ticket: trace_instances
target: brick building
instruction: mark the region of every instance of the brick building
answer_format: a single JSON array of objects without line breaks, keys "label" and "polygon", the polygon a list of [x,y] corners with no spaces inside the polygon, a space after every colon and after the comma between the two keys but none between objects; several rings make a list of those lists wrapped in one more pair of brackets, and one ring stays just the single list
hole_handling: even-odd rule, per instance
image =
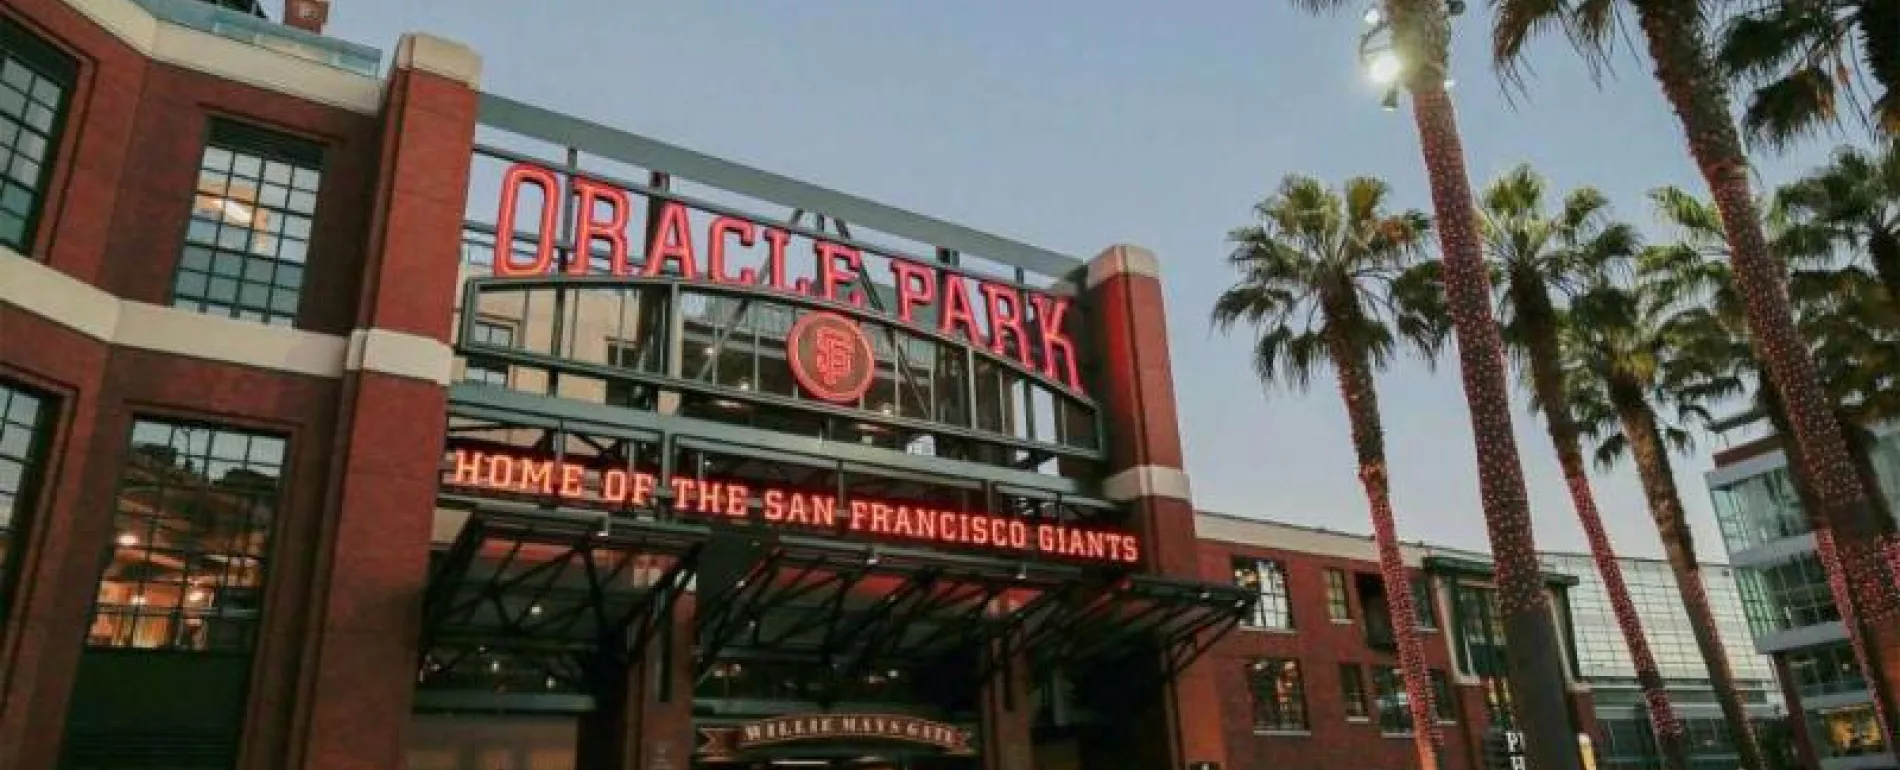
[{"label": "brick building", "polygon": [[[261,18],[256,4],[180,0],[9,0],[0,24],[0,768],[656,768],[788,766],[944,768],[1156,767],[1407,764],[1378,582],[1364,541],[1194,514],[1182,465],[1156,257],[1131,245],[1076,259],[481,92],[477,53],[428,34],[405,35],[390,54],[318,35],[328,4],[297,0],[294,29]],[[1475,768],[1481,736],[1508,713],[1483,563],[1415,551],[1441,626],[1430,656],[1446,692],[1447,767]]]}]

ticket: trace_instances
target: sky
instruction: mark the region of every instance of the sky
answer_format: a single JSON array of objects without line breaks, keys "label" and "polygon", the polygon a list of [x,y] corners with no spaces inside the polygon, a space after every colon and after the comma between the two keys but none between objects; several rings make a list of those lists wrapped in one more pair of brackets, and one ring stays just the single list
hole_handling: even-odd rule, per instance
[{"label": "sky", "polygon": [[[1214,334],[1206,319],[1213,298],[1232,281],[1225,236],[1289,173],[1335,182],[1361,174],[1387,179],[1399,205],[1430,210],[1429,194],[1409,112],[1385,112],[1354,61],[1361,11],[1308,17],[1286,0],[1042,0],[1032,3],[997,0],[696,0],[334,0],[328,34],[392,51],[401,33],[416,29],[463,42],[482,54],[484,90],[1087,259],[1118,242],[1144,245],[1160,258],[1187,463],[1196,502],[1202,509],[1358,533],[1370,531],[1341,403],[1329,379],[1303,394],[1262,388],[1251,371],[1249,334]],[[1617,215],[1662,238],[1644,193],[1666,183],[1705,193],[1645,60],[1623,47],[1600,86],[1560,39],[1532,47],[1527,92],[1507,92],[1489,65],[1486,3],[1477,2],[1454,26],[1454,90],[1473,186],[1526,161],[1549,179],[1553,192],[1594,185],[1615,201]],[[1399,530],[1404,539],[1486,549],[1472,445],[1454,360],[1434,372],[1410,360],[1379,379]],[[1540,549],[1581,550],[1586,547],[1541,427],[1522,403],[1513,411]],[[1595,487],[1617,549],[1627,555],[1660,556],[1660,545],[1630,467],[1598,473]],[[1725,558],[1702,477],[1717,439],[1708,437],[1674,466],[1704,561]],[[1763,183],[1786,182],[1823,161],[1836,139],[1753,160]]]}]

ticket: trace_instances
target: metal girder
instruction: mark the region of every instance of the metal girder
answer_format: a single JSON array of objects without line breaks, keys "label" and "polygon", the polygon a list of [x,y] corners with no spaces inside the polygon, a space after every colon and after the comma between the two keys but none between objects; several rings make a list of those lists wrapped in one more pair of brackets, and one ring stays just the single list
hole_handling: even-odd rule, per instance
[{"label": "metal girder", "polygon": [[[590,154],[688,178],[694,181],[798,209],[820,212],[894,235],[973,255],[1054,278],[1065,278],[1084,264],[1072,257],[747,166],[485,92],[480,97],[478,113],[480,124],[582,150]],[[889,254],[889,248],[866,245],[866,250]]]},{"label": "metal girder", "polygon": [[[425,657],[443,650],[504,650],[538,660],[552,675],[566,676],[579,660],[631,660],[667,625],[678,598],[694,574],[706,535],[704,528],[645,521],[621,521],[607,528],[606,517],[555,510],[515,513],[477,509],[470,517],[432,576],[425,597],[422,648]],[[671,560],[664,572],[642,587],[631,573],[643,556]]]}]

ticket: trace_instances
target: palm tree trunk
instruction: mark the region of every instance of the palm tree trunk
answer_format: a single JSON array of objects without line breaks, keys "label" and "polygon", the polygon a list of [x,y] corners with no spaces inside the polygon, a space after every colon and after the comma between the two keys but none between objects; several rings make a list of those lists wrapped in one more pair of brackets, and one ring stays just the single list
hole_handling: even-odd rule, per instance
[{"label": "palm tree trunk", "polygon": [[1730,662],[1712,612],[1690,531],[1674,479],[1670,459],[1653,413],[1637,385],[1609,383],[1610,396],[1636,464],[1650,511],[1658,529],[1694,636],[1725,719],[1735,740],[1739,762],[1743,770],[1765,770],[1759,747],[1734,680]]},{"label": "palm tree trunk", "polygon": [[[1580,770],[1581,758],[1568,702],[1564,660],[1538,562],[1520,456],[1513,433],[1501,338],[1491,311],[1491,295],[1454,108],[1443,85],[1442,70],[1416,77],[1408,85],[1432,195],[1443,255],[1443,278],[1456,337],[1463,386],[1473,433],[1483,512],[1495,565],[1499,609],[1506,635],[1510,693],[1517,723],[1524,734],[1528,764],[1540,770]],[[1437,2],[1390,0],[1387,8],[1397,34],[1417,36],[1423,27],[1434,42],[1424,61],[1443,62],[1447,27]]]},{"label": "palm tree trunk", "polygon": [[[1900,590],[1886,574],[1891,545],[1878,531],[1868,491],[1861,484],[1820,383],[1813,360],[1795,327],[1786,289],[1785,266],[1769,251],[1750,186],[1747,165],[1725,90],[1727,86],[1710,59],[1704,37],[1700,4],[1675,0],[1634,0],[1657,78],[1685,130],[1691,153],[1712,191],[1728,237],[1733,277],[1744,303],[1752,345],[1787,404],[1793,440],[1806,460],[1826,528],[1816,534],[1836,544],[1822,559],[1845,619],[1858,656],[1875,666],[1864,671],[1870,681],[1891,676],[1890,684],[1900,681],[1900,665],[1885,671],[1867,651],[1879,648],[1900,632],[1893,616],[1900,611]],[[1889,745],[1900,745],[1891,702],[1880,705],[1882,729]]]},{"label": "palm tree trunk", "polygon": [[1439,737],[1434,714],[1433,691],[1420,640],[1409,573],[1402,559],[1390,493],[1380,412],[1370,362],[1341,335],[1328,334],[1328,344],[1338,376],[1340,391],[1347,411],[1360,480],[1368,500],[1383,579],[1397,644],[1420,770],[1438,770]]},{"label": "palm tree trunk", "polygon": [[[1900,236],[1878,227],[1874,227],[1868,239],[1868,252],[1877,276],[1886,290],[1890,302],[1900,304]],[[1894,4],[1889,0],[1889,5],[1895,5],[1895,16],[1900,17],[1900,4]],[[1895,23],[1900,25],[1900,18],[1895,18]]]},{"label": "palm tree trunk", "polygon": [[1665,770],[1689,770],[1689,747],[1683,724],[1677,717],[1599,511],[1590,484],[1581,448],[1580,431],[1565,399],[1565,376],[1560,357],[1555,312],[1547,293],[1527,281],[1511,281],[1518,318],[1530,332],[1528,354],[1532,385],[1573,503],[1634,666],[1647,706],[1647,712],[1663,757]]}]

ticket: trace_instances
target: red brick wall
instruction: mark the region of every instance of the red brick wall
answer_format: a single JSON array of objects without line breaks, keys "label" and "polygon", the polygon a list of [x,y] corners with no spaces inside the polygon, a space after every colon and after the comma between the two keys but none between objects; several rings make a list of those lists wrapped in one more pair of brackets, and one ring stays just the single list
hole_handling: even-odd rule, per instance
[{"label": "red brick wall", "polygon": [[369,219],[368,205],[377,163],[379,119],[149,60],[89,20],[53,0],[20,0],[1,10],[80,61],[79,81],[73,92],[33,252],[52,267],[124,298],[160,304],[167,303],[189,213],[199,159],[211,115],[221,115],[311,140],[326,147],[325,166],[298,326],[328,333],[347,333],[353,325]]},{"label": "red brick wall", "polygon": [[[1285,563],[1295,631],[1289,632],[1237,628],[1207,654],[1219,681],[1220,707],[1230,768],[1312,768],[1349,767],[1364,770],[1402,770],[1418,764],[1410,736],[1383,736],[1376,722],[1348,722],[1340,682],[1339,664],[1352,662],[1367,668],[1364,679],[1370,697],[1372,685],[1370,665],[1397,666],[1397,656],[1368,646],[1364,638],[1363,611],[1353,590],[1348,591],[1355,618],[1352,624],[1336,624],[1328,619],[1324,568],[1378,575],[1377,563],[1203,540],[1200,547],[1203,580],[1232,580],[1231,558],[1238,557],[1275,559]],[[1299,659],[1304,678],[1310,736],[1257,735],[1252,726],[1252,705],[1243,667],[1262,656]],[[1443,766],[1448,770],[1473,767],[1468,749],[1458,735],[1471,719],[1469,708],[1461,709],[1458,727],[1445,726]],[[1422,634],[1428,665],[1451,676],[1453,667],[1442,630]],[[1414,581],[1425,577],[1414,572]]]}]

